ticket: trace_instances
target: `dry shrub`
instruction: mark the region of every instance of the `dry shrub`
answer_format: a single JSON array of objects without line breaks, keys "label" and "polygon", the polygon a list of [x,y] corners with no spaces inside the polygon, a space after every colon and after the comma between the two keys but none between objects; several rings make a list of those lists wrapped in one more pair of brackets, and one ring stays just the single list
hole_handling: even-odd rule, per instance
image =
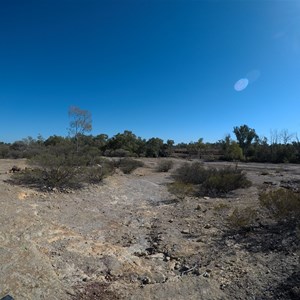
[{"label": "dry shrub", "polygon": [[171,183],[168,186],[168,188],[169,192],[175,195],[179,198],[182,199],[186,196],[191,196],[195,195],[195,186],[192,184],[189,183],[177,182],[178,181]]},{"label": "dry shrub", "polygon": [[98,165],[94,166],[86,167],[82,169],[82,174],[84,178],[84,182],[85,181],[88,183],[92,183],[94,184],[99,183],[106,177],[110,175],[114,172],[114,169],[112,165],[106,164]]},{"label": "dry shrub", "polygon": [[199,185],[199,195],[203,196],[205,195],[213,197],[221,196],[225,196],[229,192],[236,189],[241,188],[246,188],[251,186],[251,182],[247,179],[245,175],[241,170],[235,169],[228,167],[221,169],[207,169],[200,163],[196,162],[191,164],[186,163],[176,170],[173,176],[177,182]]},{"label": "dry shrub", "polygon": [[218,203],[220,204],[215,205],[213,209],[216,211],[221,211],[229,209],[231,207],[227,204],[223,203]]},{"label": "dry shrub", "polygon": [[295,220],[299,220],[300,216],[300,194],[292,191],[292,190],[280,188],[280,189],[275,190],[261,193],[259,197],[260,202],[262,206],[266,208],[270,212],[272,216],[278,220],[288,220],[290,221]]},{"label": "dry shrub", "polygon": [[56,168],[42,168],[36,167],[32,169],[23,171],[19,173],[13,175],[10,181],[11,183],[19,185],[23,185],[39,189],[44,190],[44,189],[51,190],[55,188],[61,190],[68,188],[76,189],[82,187],[82,181],[78,179],[78,170],[72,167],[66,166],[60,166]]},{"label": "dry shrub", "polygon": [[187,163],[182,164],[175,172],[173,176],[174,177],[176,181],[184,183],[195,184],[200,184],[204,182],[207,179],[209,172],[208,170],[204,168],[203,164],[198,162],[196,162],[191,164]]},{"label": "dry shrub", "polygon": [[222,196],[226,195],[229,192],[241,188],[246,188],[251,186],[251,182],[247,179],[244,173],[240,170],[234,169],[230,167],[218,170],[215,169],[211,170],[209,175],[200,188],[200,195],[208,195],[213,197]]},{"label": "dry shrub", "polygon": [[110,285],[106,283],[91,282],[80,288],[76,295],[71,299],[78,300],[78,299],[85,300],[117,300],[121,298],[114,292],[114,291],[110,289]]},{"label": "dry shrub", "polygon": [[122,171],[125,174],[129,174],[133,172],[133,171],[139,167],[143,167],[144,165],[144,163],[140,161],[134,159],[128,158],[124,158],[115,163]]},{"label": "dry shrub", "polygon": [[54,188],[61,191],[68,189],[77,189],[83,187],[84,183],[98,183],[102,181],[104,177],[113,173],[114,167],[110,161],[106,159],[98,160],[102,164],[92,165],[87,165],[86,157],[70,156],[66,156],[61,154],[57,155],[49,153],[43,153],[43,154],[35,157],[31,162],[33,168],[24,170],[21,172],[14,174],[11,179],[11,183],[15,184],[28,186],[39,189],[53,190]]},{"label": "dry shrub", "polygon": [[168,172],[173,166],[173,161],[171,160],[162,160],[160,161],[159,162],[157,166],[156,169],[158,172]]},{"label": "dry shrub", "polygon": [[248,208],[240,209],[236,208],[233,212],[228,218],[227,220],[230,227],[237,229],[245,228],[251,226],[254,222],[257,216],[257,211],[252,208],[246,207]]}]

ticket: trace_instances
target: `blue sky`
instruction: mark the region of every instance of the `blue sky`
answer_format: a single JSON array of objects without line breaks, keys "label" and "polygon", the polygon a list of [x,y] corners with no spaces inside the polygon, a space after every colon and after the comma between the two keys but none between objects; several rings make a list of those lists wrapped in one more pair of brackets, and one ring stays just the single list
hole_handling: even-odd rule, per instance
[{"label": "blue sky", "polygon": [[[29,136],[67,135],[69,106],[74,105],[91,112],[93,119],[93,134],[106,133],[110,136],[128,129],[145,138],[156,137],[183,142],[196,141],[201,137],[211,142],[221,139],[236,126],[246,124],[255,129],[258,134],[269,137],[271,129],[287,129],[291,132],[300,132],[300,1],[243,1],[135,0],[106,1],[86,0],[47,0],[27,1],[3,0],[0,5],[0,141],[10,142]],[[235,91],[234,84],[243,77],[249,80],[248,86],[242,91]]]}]

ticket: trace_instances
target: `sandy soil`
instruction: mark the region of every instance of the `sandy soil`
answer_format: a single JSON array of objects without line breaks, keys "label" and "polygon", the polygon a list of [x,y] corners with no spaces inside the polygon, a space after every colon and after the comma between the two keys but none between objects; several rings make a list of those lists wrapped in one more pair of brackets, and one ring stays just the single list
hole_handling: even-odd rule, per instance
[{"label": "sandy soil", "polygon": [[[300,167],[295,165],[239,164],[253,184],[249,189],[236,191],[224,199],[187,197],[181,200],[168,193],[166,184],[172,180],[170,173],[156,173],[155,168],[158,161],[154,159],[144,159],[146,167],[137,169],[132,175],[125,175],[119,172],[108,178],[100,185],[90,186],[82,190],[66,194],[56,193],[44,193],[18,186],[13,186],[5,181],[12,175],[6,172],[14,165],[25,167],[26,160],[0,160],[0,218],[1,222],[0,243],[0,298],[8,294],[17,299],[60,299],[176,299],[297,299],[300,294],[299,231],[287,231],[258,217],[258,225],[249,232],[234,231],[228,228],[226,220],[236,207],[258,207],[258,192],[265,186],[279,186],[282,181],[300,179]],[[228,163],[206,163],[215,166],[225,165]],[[183,161],[175,160],[178,166]]]}]

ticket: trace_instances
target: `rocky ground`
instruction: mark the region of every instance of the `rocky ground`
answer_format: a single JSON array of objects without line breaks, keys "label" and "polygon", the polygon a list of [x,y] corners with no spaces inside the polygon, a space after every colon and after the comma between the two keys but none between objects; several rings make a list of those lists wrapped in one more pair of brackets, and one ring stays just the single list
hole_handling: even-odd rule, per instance
[{"label": "rocky ground", "polygon": [[[300,178],[300,167],[295,165],[240,164],[253,184],[249,189],[235,191],[226,198],[176,197],[168,192],[167,183],[172,181],[170,173],[159,173],[155,171],[157,159],[144,159],[146,166],[138,169],[131,175],[125,175],[119,172],[108,178],[100,185],[90,186],[82,190],[65,194],[57,193],[44,193],[18,186],[12,186],[6,181],[12,175],[6,172],[14,165],[25,167],[26,160],[0,160],[0,218],[1,222],[0,243],[0,298],[8,294],[16,299],[64,299],[144,299],[198,299],[300,299],[300,267],[299,228],[287,229],[258,215],[257,225],[247,231],[230,228],[227,220],[235,208],[258,208],[258,192],[264,187],[273,187],[292,184]],[[226,163],[205,163],[212,166],[226,165]],[[175,168],[183,161],[175,160]]]}]

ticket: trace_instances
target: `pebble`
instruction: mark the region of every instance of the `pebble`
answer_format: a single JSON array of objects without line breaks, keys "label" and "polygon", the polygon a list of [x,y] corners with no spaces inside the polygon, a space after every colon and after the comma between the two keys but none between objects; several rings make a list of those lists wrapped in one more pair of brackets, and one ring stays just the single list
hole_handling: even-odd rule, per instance
[{"label": "pebble", "polygon": [[210,274],[208,272],[204,272],[203,275],[203,277],[208,278],[210,277]]},{"label": "pebble", "polygon": [[185,229],[180,232],[184,234],[189,234],[190,232],[190,230],[189,229]]},{"label": "pebble", "polygon": [[149,277],[145,276],[142,280],[142,283],[145,284],[150,284],[151,283],[151,279]]},{"label": "pebble", "polygon": [[163,253],[155,253],[157,254],[150,255],[149,258],[158,259],[159,259],[163,260],[165,257]]}]

